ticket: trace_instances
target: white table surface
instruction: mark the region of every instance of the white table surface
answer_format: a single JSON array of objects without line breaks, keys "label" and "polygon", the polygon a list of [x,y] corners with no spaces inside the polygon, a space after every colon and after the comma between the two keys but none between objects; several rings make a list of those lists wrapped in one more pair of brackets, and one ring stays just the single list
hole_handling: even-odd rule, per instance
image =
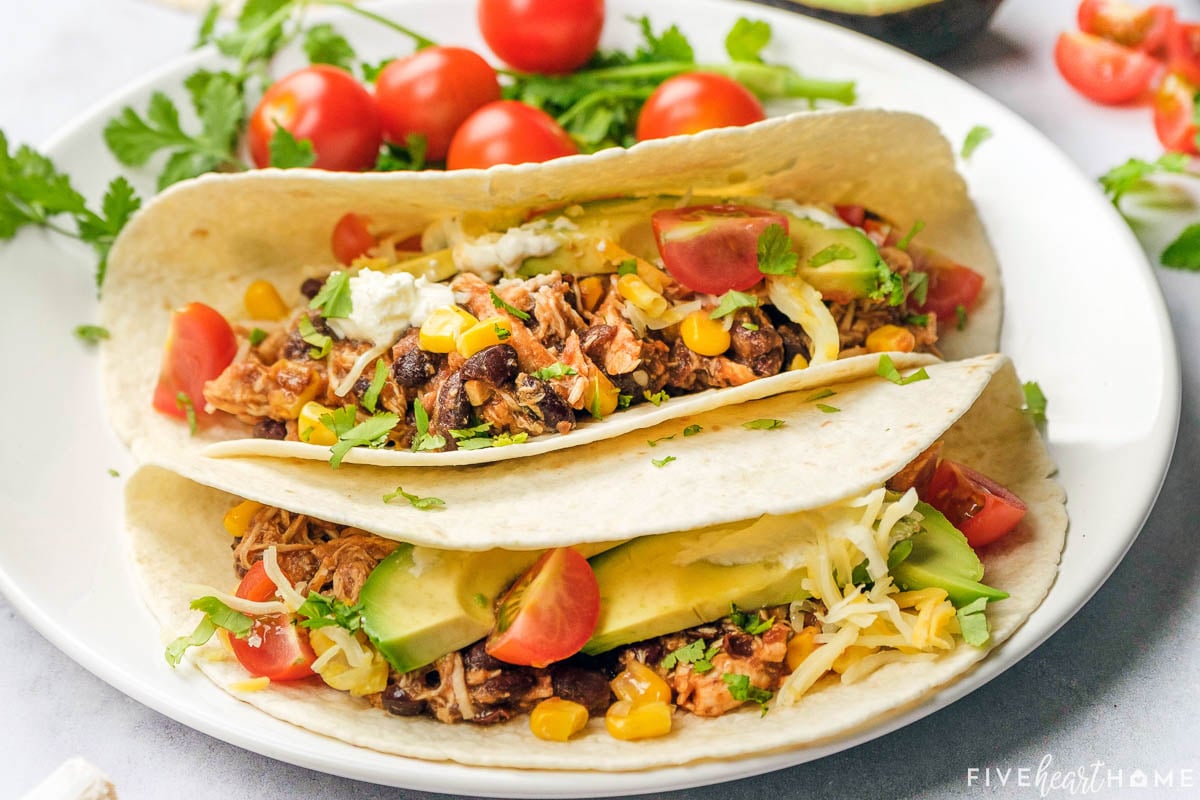
[{"label": "white table surface", "polygon": [[[1088,797],[1200,797],[1200,361],[1200,275],[1157,268],[1180,346],[1183,369],[1183,408],[1178,444],[1160,499],[1128,557],[1081,612],[1033,654],[977,692],[914,725],[831,758],[776,773],[685,793],[692,798],[802,797],[865,798],[1042,797],[1030,781],[1047,756],[1053,769],[1099,771]],[[73,662],[38,634],[0,596],[0,638],[6,658],[0,673],[0,797],[19,797],[68,757],[82,755],[112,776],[123,798],[434,797],[332,777],[246,752],[180,725],[121,694]],[[197,19],[138,0],[0,0],[0,126],[13,142],[42,143],[91,104],[191,48]],[[1053,66],[1052,49],[1057,32],[1073,25],[1075,0],[1007,0],[987,37],[940,63],[998,99],[1050,136],[1087,173],[1095,176],[1132,155],[1153,158],[1160,153],[1146,109],[1103,109],[1065,89]],[[1187,220],[1163,217],[1145,235],[1148,252],[1156,254]],[[1135,771],[1174,775],[1175,788],[1137,789]],[[1200,2],[1187,0],[1174,4],[1188,17],[1200,20]]]}]

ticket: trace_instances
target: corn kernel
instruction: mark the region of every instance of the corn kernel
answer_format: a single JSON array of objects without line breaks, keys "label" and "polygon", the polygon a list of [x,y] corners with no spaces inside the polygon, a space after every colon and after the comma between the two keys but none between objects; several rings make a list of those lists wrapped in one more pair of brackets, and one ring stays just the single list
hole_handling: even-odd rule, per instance
[{"label": "corn kernel", "polygon": [[597,369],[588,382],[585,394],[585,406],[593,416],[599,419],[612,414],[618,407],[620,391],[604,374]]},{"label": "corn kernel", "polygon": [[725,352],[731,344],[731,335],[718,320],[712,319],[709,314],[703,311],[696,311],[689,314],[681,323],[680,334],[686,347],[702,356],[716,356]]},{"label": "corn kernel", "polygon": [[915,337],[908,329],[893,325],[885,325],[869,333],[866,339],[866,346],[869,351],[874,353],[893,352],[912,352],[915,347]]},{"label": "corn kernel", "polygon": [[793,636],[788,643],[786,657],[786,663],[789,671],[795,671],[799,666],[818,646],[815,641],[815,637],[820,631],[817,626],[807,626]]},{"label": "corn kernel", "polygon": [[636,706],[654,702],[670,703],[671,691],[667,683],[650,667],[636,660],[631,660],[624,671],[617,675],[610,683],[613,692],[620,700],[629,702]]},{"label": "corn kernel", "polygon": [[259,279],[252,282],[247,288],[244,295],[244,304],[251,318],[257,320],[280,320],[287,316],[288,309],[273,284],[268,281]]},{"label": "corn kernel", "polygon": [[660,316],[665,313],[669,305],[665,297],[653,289],[637,274],[629,273],[618,277],[618,291],[624,298],[643,311],[655,317]]},{"label": "corn kernel", "polygon": [[333,413],[330,409],[316,402],[307,402],[300,411],[297,424],[298,433],[301,440],[312,444],[331,446],[337,443],[338,439],[337,435],[322,422],[321,416]]},{"label": "corn kernel", "polygon": [[571,736],[584,728],[588,720],[588,710],[581,704],[556,697],[552,697],[538,703],[530,713],[530,726],[534,735],[541,739],[551,741],[567,741]]},{"label": "corn kernel", "polygon": [[610,706],[605,717],[606,727],[611,737],[622,740],[633,740],[660,737],[670,732],[672,721],[672,707],[662,700],[636,705],[625,699]]},{"label": "corn kernel", "polygon": [[809,367],[809,361],[801,354],[795,354],[787,367],[788,371],[802,370]]},{"label": "corn kernel", "polygon": [[468,312],[455,305],[441,307],[431,312],[421,327],[419,333],[419,345],[422,350],[435,353],[448,353],[455,350],[458,337],[466,330],[478,324],[478,320]]},{"label": "corn kernel", "polygon": [[512,335],[511,321],[506,317],[497,316],[485,319],[467,329],[460,334],[457,341],[457,352],[466,359],[488,347],[502,343]]},{"label": "corn kernel", "polygon": [[269,678],[265,676],[260,676],[229,684],[229,688],[234,691],[243,692],[256,692],[265,690],[269,686],[271,682]]},{"label": "corn kernel", "polygon": [[590,276],[580,280],[578,284],[578,289],[582,308],[587,311],[594,311],[598,305],[603,295],[605,278],[598,276]]},{"label": "corn kernel", "polygon": [[251,501],[244,501],[228,510],[223,519],[223,526],[230,535],[236,538],[243,536],[248,528],[251,520],[258,510],[263,508],[263,504]]}]

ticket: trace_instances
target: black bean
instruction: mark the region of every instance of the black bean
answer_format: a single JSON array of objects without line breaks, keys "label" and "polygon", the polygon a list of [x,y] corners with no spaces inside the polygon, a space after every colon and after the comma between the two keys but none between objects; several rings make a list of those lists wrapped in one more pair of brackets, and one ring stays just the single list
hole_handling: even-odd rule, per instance
[{"label": "black bean", "polygon": [[724,649],[729,655],[739,658],[747,658],[753,655],[753,637],[748,634],[742,633],[730,634],[725,637]]},{"label": "black bean", "polygon": [[386,688],[382,694],[382,703],[385,710],[389,713],[399,716],[416,716],[422,713],[426,705],[424,701],[412,698],[399,684],[392,684]]},{"label": "black bean", "polygon": [[301,294],[310,300],[314,298],[321,290],[325,282],[325,278],[314,278],[307,278],[301,285],[300,290]]},{"label": "black bean", "polygon": [[484,349],[468,358],[461,369],[464,380],[474,380],[483,381],[497,387],[513,382],[519,371],[517,351],[509,344],[498,344]]},{"label": "black bean", "polygon": [[441,674],[436,670],[431,670],[423,676],[424,683],[428,688],[433,689],[440,687],[441,683]]},{"label": "black bean", "polygon": [[586,329],[580,336],[580,346],[584,353],[592,360],[598,362],[603,362],[606,349],[614,338],[617,332],[617,327],[605,324],[597,324]]},{"label": "black bean", "polygon": [[478,714],[469,721],[473,724],[477,725],[486,726],[505,722],[512,718],[514,713],[511,709],[503,707],[496,707]]},{"label": "black bean", "polygon": [[493,657],[485,651],[485,641],[481,640],[467,648],[462,654],[463,665],[467,671],[478,670],[490,671],[512,666]]},{"label": "black bean", "polygon": [[567,664],[554,665],[551,675],[553,690],[557,697],[584,705],[592,716],[603,715],[610,703],[611,693],[608,681],[604,674],[597,670],[590,670]]},{"label": "black bean", "polygon": [[492,702],[503,702],[516,699],[530,690],[536,682],[533,673],[529,670],[511,666],[507,669],[503,670],[494,676],[489,678],[481,684],[477,691],[481,694],[492,698]]},{"label": "black bean", "polygon": [[436,374],[437,368],[433,360],[427,352],[418,348],[414,347],[397,358],[393,365],[393,377],[398,385],[408,388],[416,388],[423,385]]},{"label": "black bean", "polygon": [[461,369],[449,375],[438,390],[434,412],[431,418],[431,428],[434,432],[443,433],[453,429],[463,429],[471,426],[472,408],[466,391]]},{"label": "black bean", "polygon": [[287,432],[287,427],[285,422],[271,419],[264,419],[256,423],[253,430],[253,434],[254,438],[277,440],[282,440],[286,438]]},{"label": "black bean", "polygon": [[518,395],[521,404],[535,409],[548,429],[556,429],[560,423],[565,423],[572,428],[575,423],[574,411],[570,407],[547,382],[527,374],[519,376],[517,383]]}]

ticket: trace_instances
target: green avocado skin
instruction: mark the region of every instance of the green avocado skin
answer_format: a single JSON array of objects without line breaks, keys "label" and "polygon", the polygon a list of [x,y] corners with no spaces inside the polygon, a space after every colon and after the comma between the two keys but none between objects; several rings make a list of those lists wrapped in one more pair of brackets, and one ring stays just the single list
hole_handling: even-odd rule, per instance
[{"label": "green avocado skin", "polygon": [[819,18],[876,38],[923,57],[929,57],[945,53],[967,43],[985,29],[1002,0],[751,0],[759,3]]}]

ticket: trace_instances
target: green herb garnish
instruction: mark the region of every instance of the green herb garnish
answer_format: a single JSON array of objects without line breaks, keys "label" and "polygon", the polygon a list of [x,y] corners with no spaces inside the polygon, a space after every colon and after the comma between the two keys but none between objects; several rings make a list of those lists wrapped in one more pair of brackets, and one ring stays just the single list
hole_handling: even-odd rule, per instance
[{"label": "green herb garnish", "polygon": [[969,159],[975,151],[983,142],[992,137],[993,133],[991,129],[982,125],[975,125],[970,130],[965,138],[960,151],[961,157],[965,160]]},{"label": "green herb garnish", "polygon": [[267,332],[261,328],[255,327],[250,332],[248,338],[251,345],[256,347],[264,341],[267,336]]},{"label": "green herb garnish", "polygon": [[253,624],[252,618],[230,608],[216,597],[206,596],[192,600],[190,605],[192,609],[204,612],[204,617],[190,635],[177,638],[168,645],[165,652],[166,661],[173,667],[177,667],[188,648],[205,645],[215,633],[218,628],[225,629],[238,638],[245,638],[251,631]]},{"label": "green herb garnish", "polygon": [[755,295],[733,290],[729,290],[721,296],[718,305],[710,314],[710,319],[718,319],[734,312],[739,308],[752,307],[757,307],[758,299]]},{"label": "green herb garnish", "polygon": [[120,473],[114,468],[108,468],[107,472],[110,477],[116,478],[120,476]]},{"label": "green herb garnish", "polygon": [[622,276],[630,274],[638,274],[637,261],[634,259],[625,259],[619,264],[617,272],[618,276]]},{"label": "green herb garnish", "polygon": [[349,605],[335,598],[311,591],[296,612],[298,616],[306,617],[299,622],[299,626],[311,629],[336,626],[353,633],[362,628],[363,603]]},{"label": "green herb garnish", "polygon": [[619,409],[625,409],[630,406],[634,398],[632,395],[620,393],[618,396],[618,400],[617,405]]},{"label": "green herb garnish", "polygon": [[768,418],[761,418],[742,423],[743,428],[754,430],[769,430],[783,427],[787,423],[783,420]]},{"label": "green herb garnish", "polygon": [[346,38],[336,31],[333,26],[327,23],[320,23],[306,30],[303,47],[311,64],[329,64],[351,72],[357,60],[357,54]]},{"label": "green herb garnish", "polygon": [[176,397],[176,407],[185,413],[189,428],[190,434],[194,436],[197,430],[197,416],[193,402],[189,395],[182,391],[178,391]]},{"label": "green herb garnish", "polygon": [[1025,401],[1023,412],[1036,424],[1045,424],[1047,420],[1046,414],[1047,404],[1047,398],[1036,381],[1024,382],[1022,387]]},{"label": "green herb garnish", "polygon": [[648,391],[642,392],[645,399],[654,405],[659,406],[669,398],[669,396],[664,389],[653,393]]},{"label": "green herb garnish", "polygon": [[661,669],[670,670],[681,664],[690,664],[695,674],[705,674],[713,669],[712,660],[721,649],[721,641],[718,640],[707,646],[703,639],[697,639],[687,645],[677,648],[666,655],[660,662]]},{"label": "green herb garnish", "polygon": [[819,267],[837,260],[848,260],[856,258],[856,253],[847,246],[840,244],[832,244],[814,254],[808,261],[809,266],[814,267]]},{"label": "green herb garnish", "polygon": [[1165,248],[1161,256],[1161,263],[1167,267],[1192,271],[1200,271],[1200,223],[1190,225],[1182,231],[1180,235]]},{"label": "green herb garnish", "polygon": [[438,509],[445,506],[445,501],[436,497],[421,497],[417,495],[406,492],[399,485],[394,491],[384,495],[382,498],[384,503],[389,503],[394,500],[401,497],[406,500],[416,509],[425,511]]},{"label": "green herb garnish", "polygon": [[337,318],[348,318],[353,311],[353,307],[349,285],[350,273],[343,271],[335,271],[329,275],[322,287],[309,303],[309,309],[319,310],[322,316],[328,319]]},{"label": "green herb garnish", "polygon": [[671,440],[675,438],[675,434],[669,435],[657,438],[658,439],[647,440],[647,444],[651,447],[655,447],[659,443],[663,441]]},{"label": "green herb garnish", "polygon": [[906,377],[902,377],[890,356],[882,353],[877,367],[876,374],[898,385],[902,386],[929,379],[926,369],[922,367],[916,372]]},{"label": "green herb garnish", "polygon": [[556,361],[555,363],[530,373],[534,377],[544,380],[576,375],[578,371],[570,366]]},{"label": "green herb garnish", "polygon": [[673,456],[667,456],[661,459],[652,459],[652,464],[656,467],[660,468],[672,462],[678,460]]},{"label": "green herb garnish", "polygon": [[774,223],[763,230],[757,240],[756,250],[759,271],[768,275],[796,275],[798,256],[792,247],[790,238],[782,225]]},{"label": "green herb garnish", "polygon": [[269,166],[282,169],[301,168],[309,167],[315,164],[317,156],[312,141],[308,139],[298,140],[285,127],[277,126],[274,131],[268,144],[269,158]]},{"label": "green herb garnish", "polygon": [[926,302],[928,290],[928,274],[920,271],[914,271],[909,274],[907,284],[907,295],[918,305],[922,305]]},{"label": "green herb garnish", "polygon": [[837,392],[829,388],[824,388],[814,392],[805,398],[803,402],[813,402],[837,395]]},{"label": "green herb garnish", "polygon": [[97,344],[102,340],[108,340],[110,337],[110,332],[105,328],[101,326],[84,324],[75,327],[73,331],[75,337],[84,342],[90,344]]},{"label": "green herb garnish", "polygon": [[746,330],[752,331],[756,331],[760,329],[760,326],[754,323],[750,322],[742,322],[741,327]]},{"label": "green herb garnish", "polygon": [[382,359],[378,359],[375,364],[374,374],[370,384],[363,396],[363,405],[369,413],[375,413],[380,394],[385,384],[388,372],[386,362]]},{"label": "green herb garnish", "polygon": [[753,635],[758,635],[768,630],[774,625],[775,617],[763,618],[756,612],[746,612],[738,609],[737,604],[731,604],[729,617],[733,624],[748,634]]},{"label": "green herb garnish", "polygon": [[922,327],[927,326],[929,321],[929,313],[923,314],[910,314],[905,317],[904,322],[907,325]]},{"label": "green herb garnish", "polygon": [[759,704],[764,714],[767,710],[767,703],[773,698],[773,692],[751,685],[749,676],[740,674],[726,673],[721,676],[730,694],[734,699],[740,702],[754,702]]},{"label": "green herb garnish", "polygon": [[429,416],[418,398],[413,399],[413,413],[416,432],[411,446],[414,452],[438,450],[444,447],[446,443],[443,436],[429,433]]},{"label": "green herb garnish", "polygon": [[985,613],[988,598],[981,597],[960,608],[956,612],[962,638],[968,644],[975,647],[983,647],[988,642],[990,635],[987,619]]},{"label": "green herb garnish", "polygon": [[956,329],[960,331],[964,330],[968,320],[968,315],[965,306],[961,304],[957,304],[955,309],[956,319]]},{"label": "green herb garnish", "polygon": [[1114,205],[1118,205],[1125,194],[1144,183],[1149,176],[1160,173],[1180,174],[1186,171],[1189,156],[1179,153],[1167,153],[1155,161],[1149,162],[1139,159],[1129,159],[1126,163],[1113,168],[1099,179],[1104,191],[1110,198]]},{"label": "green herb garnish", "polygon": [[303,341],[312,346],[309,351],[310,358],[318,360],[326,357],[332,349],[332,340],[330,336],[317,332],[311,318],[306,314],[302,314],[298,321],[298,330]]},{"label": "green herb garnish", "polygon": [[841,411],[841,409],[827,404],[819,403],[815,405],[817,409],[825,413],[837,413]]},{"label": "green herb garnish", "polygon": [[[507,312],[520,320],[527,321],[531,319],[529,314],[513,306],[502,299],[493,289],[489,288],[489,292],[493,306]],[[502,339],[507,337],[500,335],[500,330],[497,326],[497,335]]]},{"label": "green herb garnish", "polygon": [[397,414],[389,412],[375,414],[361,423],[354,424],[357,414],[355,407],[351,405],[329,414],[323,414],[319,420],[338,436],[338,441],[331,448],[330,466],[335,469],[339,468],[342,460],[352,447],[365,446],[375,449],[385,446],[388,440],[388,435],[400,420]]},{"label": "green herb garnish", "polygon": [[699,433],[703,430],[702,426],[697,424],[693,424],[686,427],[683,432],[683,437],[689,437],[695,435]]},{"label": "green herb garnish", "polygon": [[913,238],[925,228],[925,223],[921,220],[917,220],[905,236],[897,243],[896,247],[902,251],[906,251]]}]

